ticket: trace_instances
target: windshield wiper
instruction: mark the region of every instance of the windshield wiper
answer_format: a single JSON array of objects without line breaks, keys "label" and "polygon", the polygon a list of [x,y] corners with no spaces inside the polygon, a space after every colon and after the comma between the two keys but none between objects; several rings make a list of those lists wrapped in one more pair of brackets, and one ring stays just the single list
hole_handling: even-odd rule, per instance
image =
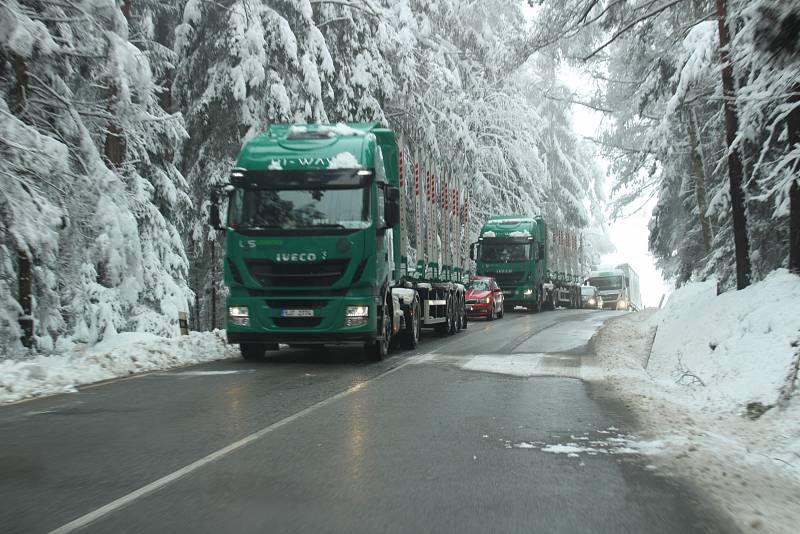
[{"label": "windshield wiper", "polygon": [[332,228],[347,229],[347,227],[341,224],[335,223],[328,223],[324,224],[315,224],[311,226],[307,227],[308,228]]}]

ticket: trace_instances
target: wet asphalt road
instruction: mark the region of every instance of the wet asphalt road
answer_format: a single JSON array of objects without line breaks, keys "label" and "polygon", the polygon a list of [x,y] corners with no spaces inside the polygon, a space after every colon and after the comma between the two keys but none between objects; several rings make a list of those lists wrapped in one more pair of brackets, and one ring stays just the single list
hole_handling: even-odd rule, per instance
[{"label": "wet asphalt road", "polygon": [[86,387],[79,392],[0,407],[0,532],[406,532],[679,533],[733,531],[697,501],[690,487],[647,467],[649,461],[636,454],[558,454],[541,449],[568,443],[607,440],[635,433],[635,422],[622,404],[607,396],[601,383],[584,380],[598,377],[587,342],[595,330],[616,312],[565,310],[537,315],[511,314],[496,322],[473,322],[467,331],[446,338],[427,333],[417,351],[396,352],[384,362],[366,364],[353,349],[283,350],[262,363],[228,360]]}]

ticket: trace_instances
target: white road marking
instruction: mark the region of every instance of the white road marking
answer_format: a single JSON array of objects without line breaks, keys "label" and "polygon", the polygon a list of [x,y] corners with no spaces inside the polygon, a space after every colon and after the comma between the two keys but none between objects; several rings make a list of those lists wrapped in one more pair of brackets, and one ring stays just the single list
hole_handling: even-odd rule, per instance
[{"label": "white road marking", "polygon": [[[51,531],[50,534],[65,534],[74,532],[85,527],[103,517],[157,491],[175,481],[207,465],[222,458],[280,428],[317,410],[359,391],[372,381],[382,378],[412,363],[416,363],[421,358],[425,358],[431,352],[408,358],[398,365],[370,379],[360,383],[251,434],[184,467],[152,482],[91,512],[77,518]],[[459,340],[455,337],[452,341]]]}]

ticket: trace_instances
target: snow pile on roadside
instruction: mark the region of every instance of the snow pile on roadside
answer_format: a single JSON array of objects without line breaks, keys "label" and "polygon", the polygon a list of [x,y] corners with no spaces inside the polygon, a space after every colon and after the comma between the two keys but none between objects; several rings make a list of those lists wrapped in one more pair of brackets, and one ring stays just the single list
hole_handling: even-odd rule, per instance
[{"label": "snow pile on roadside", "polygon": [[745,290],[728,292],[716,297],[715,283],[693,283],[675,292],[663,310],[632,314],[609,320],[592,341],[608,384],[640,418],[646,434],[665,443],[667,453],[659,458],[692,480],[719,508],[726,510],[745,532],[795,532],[800,518],[800,422],[800,391],[780,408],[776,406],[790,381],[798,348],[794,345],[800,338],[800,278],[781,269]]},{"label": "snow pile on roadside", "polygon": [[741,291],[730,291],[717,296],[715,282],[691,284],[675,293],[655,319],[658,330],[647,370],[654,376],[671,383],[696,384],[694,402],[701,402],[706,409],[741,411],[748,403],[759,402],[766,406],[776,403],[785,384],[800,341],[800,278],[783,269],[772,273],[764,280]]},{"label": "snow pile on roadside", "polygon": [[166,338],[144,333],[119,333],[89,348],[80,346],[63,355],[38,355],[29,359],[0,361],[0,404],[17,401],[24,398],[76,391],[77,386],[94,382],[156,370],[160,370],[231,357],[222,331],[209,332],[191,332],[189,336],[181,336],[177,338]]}]

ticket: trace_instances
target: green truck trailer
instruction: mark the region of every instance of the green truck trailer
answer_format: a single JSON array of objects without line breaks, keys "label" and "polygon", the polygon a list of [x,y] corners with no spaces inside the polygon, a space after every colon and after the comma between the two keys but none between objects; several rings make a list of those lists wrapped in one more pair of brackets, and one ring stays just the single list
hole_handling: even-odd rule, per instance
[{"label": "green truck trailer", "polygon": [[[209,223],[225,234],[224,280],[228,288],[226,329],[228,342],[239,344],[244,359],[259,359],[282,343],[299,346],[335,344],[361,346],[369,360],[383,359],[394,344],[413,349],[418,343],[421,328],[431,327],[444,334],[453,334],[467,326],[462,279],[463,260],[455,247],[449,245],[460,232],[451,210],[445,210],[434,196],[433,165],[424,173],[429,178],[420,185],[420,153],[398,143],[394,132],[374,124],[276,125],[244,144],[228,183],[213,190]],[[220,212],[226,208],[227,216],[223,222]],[[413,182],[402,177],[414,174]]]},{"label": "green truck trailer", "polygon": [[503,292],[505,304],[511,308],[521,306],[534,311],[553,309],[558,306],[575,308],[580,306],[580,286],[582,279],[577,234],[550,229],[542,217],[514,216],[496,216],[489,219],[482,228],[477,242],[471,246],[470,255],[476,262],[476,274],[494,277]]}]

